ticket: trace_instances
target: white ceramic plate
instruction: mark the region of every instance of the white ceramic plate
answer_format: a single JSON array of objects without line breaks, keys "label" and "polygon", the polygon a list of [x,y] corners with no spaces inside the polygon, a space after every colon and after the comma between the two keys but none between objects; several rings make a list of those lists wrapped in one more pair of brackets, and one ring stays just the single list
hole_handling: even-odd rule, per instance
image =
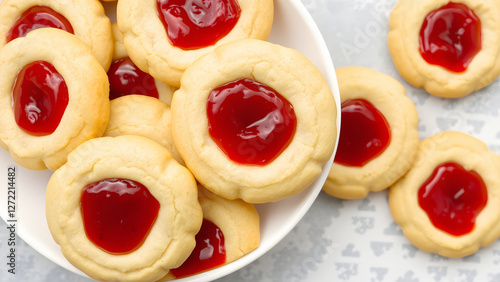
[{"label": "white ceramic plate", "polygon": [[[16,202],[17,234],[32,247],[40,253],[57,264],[77,274],[85,275],[69,263],[63,256],[58,245],[53,241],[46,223],[44,202],[46,185],[51,175],[51,171],[32,171],[22,168],[13,161],[7,152],[0,150],[0,185],[7,185],[7,171],[9,166],[16,167]],[[261,244],[257,249],[240,259],[219,268],[177,281],[205,281],[217,279],[235,271],[245,266],[263,255],[285,237],[304,215],[313,203],[318,195],[330,169],[334,156],[324,165],[323,172],[317,180],[304,191],[297,195],[274,203],[264,204],[257,206],[261,221]],[[269,41],[293,48],[305,54],[321,71],[331,88],[337,102],[337,127],[340,131],[340,101],[335,73],[331,58],[326,45],[315,23],[303,5],[299,0],[275,0],[275,20]],[[7,221],[7,197],[6,186],[0,196],[0,215],[4,221]],[[113,3],[105,3],[106,10],[112,14]]]}]

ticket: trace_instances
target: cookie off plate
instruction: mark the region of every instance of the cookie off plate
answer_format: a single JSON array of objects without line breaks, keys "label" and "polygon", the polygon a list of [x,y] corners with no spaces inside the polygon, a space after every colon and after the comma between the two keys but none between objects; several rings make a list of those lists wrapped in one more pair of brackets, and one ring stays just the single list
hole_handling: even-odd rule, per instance
[{"label": "cookie off plate", "polygon": [[[0,163],[4,172],[0,176],[0,183],[8,183],[8,174],[9,168],[15,168],[15,212],[13,218],[9,218],[7,190],[0,194],[0,215],[5,222],[15,219],[16,233],[34,249],[60,266],[80,275],[85,275],[69,263],[62,254],[59,247],[52,238],[48,229],[45,216],[45,189],[52,172],[48,171],[33,171],[22,168],[13,161],[8,152],[0,150]],[[183,281],[205,281],[217,279],[235,271],[245,266],[260,257],[274,246],[289,233],[309,209],[318,195],[327,176],[333,161],[333,155],[328,162],[324,164],[322,173],[309,187],[299,194],[273,203],[261,204],[256,206],[260,216],[261,240],[260,245],[257,249],[245,256],[231,263],[212,270],[189,277],[176,280]],[[298,50],[308,57],[318,68],[322,73],[330,87],[337,103],[337,132],[340,128],[340,101],[334,69],[331,58],[326,45],[317,27],[300,0],[275,0],[275,14],[273,26],[269,41],[275,43]],[[113,12],[116,3],[103,3],[113,22],[114,18]]]}]

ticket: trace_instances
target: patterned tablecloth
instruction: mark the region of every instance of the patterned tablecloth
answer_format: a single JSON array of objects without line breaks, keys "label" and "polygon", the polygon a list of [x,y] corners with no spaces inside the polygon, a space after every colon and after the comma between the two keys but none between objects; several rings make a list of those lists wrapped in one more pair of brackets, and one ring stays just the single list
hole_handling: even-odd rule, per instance
[{"label": "patterned tablecloth", "polygon": [[[347,201],[336,199],[322,192],[311,209],[290,234],[267,254],[241,270],[219,280],[222,281],[409,281],[500,281],[500,242],[496,242],[471,256],[458,259],[451,259],[423,252],[412,246],[392,219],[388,206],[386,192],[378,192],[364,199]],[[324,37],[329,48],[335,67],[358,66],[369,67],[392,76],[399,80],[406,88],[408,95],[416,105],[419,116],[419,135],[421,140],[444,130],[458,130],[469,134],[485,142],[493,151],[500,153],[500,128],[499,124],[500,84],[498,80],[487,88],[461,99],[450,100],[433,97],[422,90],[411,87],[400,77],[393,64],[387,48],[388,17],[396,0],[301,0],[312,15]],[[6,273],[5,268],[7,257],[0,258],[0,281],[43,281],[89,281],[89,279],[74,274],[56,265],[36,252],[29,246],[18,239],[17,264],[18,273],[14,276]],[[8,231],[5,223],[0,220],[0,250],[7,250]]]}]

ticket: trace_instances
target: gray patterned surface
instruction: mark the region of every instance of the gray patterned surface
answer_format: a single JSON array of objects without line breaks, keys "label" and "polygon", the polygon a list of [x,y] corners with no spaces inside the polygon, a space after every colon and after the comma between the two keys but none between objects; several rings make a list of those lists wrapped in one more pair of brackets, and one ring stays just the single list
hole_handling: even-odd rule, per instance
[{"label": "gray patterned surface", "polygon": [[[224,278],[219,281],[389,281],[407,282],[438,281],[500,281],[500,241],[495,243],[466,258],[450,259],[422,252],[414,247],[406,240],[398,226],[393,221],[387,205],[387,192],[373,194],[365,199],[350,201],[339,200],[322,193],[311,209],[287,237],[268,253],[243,269]],[[449,100],[433,97],[420,90],[413,88],[403,81],[392,64],[386,42],[388,16],[396,0],[302,0],[318,25],[328,45],[335,67],[358,65],[373,68],[396,78],[404,84],[419,113],[419,132],[421,140],[443,130],[457,130],[470,134],[487,143],[493,151],[500,152],[500,133],[499,120],[500,84],[498,80],[487,88],[461,99]],[[18,238],[17,263],[17,275],[11,275],[6,272],[8,234],[5,223],[0,220],[0,281],[89,281],[89,279],[78,276],[59,267],[36,252]]]}]

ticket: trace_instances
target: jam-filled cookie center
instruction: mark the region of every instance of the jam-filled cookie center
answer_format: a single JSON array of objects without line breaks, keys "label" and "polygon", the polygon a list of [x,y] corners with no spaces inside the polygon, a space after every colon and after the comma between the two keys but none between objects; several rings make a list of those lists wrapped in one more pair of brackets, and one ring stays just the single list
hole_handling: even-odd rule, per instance
[{"label": "jam-filled cookie center", "polygon": [[361,167],[381,154],[388,147],[391,137],[391,132],[390,127],[383,114],[368,101],[361,99],[351,99],[342,103],[341,108],[341,130],[339,140],[338,148],[335,159],[336,163],[347,166]]},{"label": "jam-filled cookie center", "polygon": [[420,188],[418,192],[418,199],[420,207],[426,212],[434,226],[452,235],[458,236],[470,233],[474,228],[476,218],[486,205],[488,198],[488,192],[485,184],[482,178],[477,172],[467,170],[462,166],[456,163],[451,162],[442,164],[436,167],[432,174],[424,183]]},{"label": "jam-filled cookie center", "polygon": [[129,57],[115,60],[111,65],[107,73],[110,85],[110,90],[109,99],[112,100],[119,97],[134,94],[148,96],[158,98],[159,96],[153,77],[139,69]]},{"label": "jam-filled cookie center", "polygon": [[63,16],[57,12],[50,8],[45,6],[33,6],[24,12],[16,21],[7,34],[7,43],[19,37],[24,37],[28,33],[33,30],[41,28],[49,27],[61,29],[70,33],[74,33],[72,26],[68,20]]},{"label": "jam-filled cookie center", "polygon": [[236,24],[240,16],[241,10],[236,0],[157,0],[157,6],[159,13],[159,17],[166,29],[168,38],[173,46],[185,49],[197,49],[213,45],[230,32]]},{"label": "jam-filled cookie center", "polygon": [[293,106],[282,96],[269,86],[250,79],[238,79],[238,80],[225,84],[214,89],[209,96],[207,103],[208,129],[211,137],[228,157],[233,161],[241,164],[264,165],[275,159],[290,143],[293,138],[297,122]]},{"label": "jam-filled cookie center", "polygon": [[157,217],[160,205],[157,199],[153,197],[147,188],[139,182],[125,179],[106,179],[87,185],[83,190],[81,198],[81,210],[85,232],[90,241],[100,248],[110,253],[117,254],[125,254],[133,251],[140,247],[146,238]]},{"label": "jam-filled cookie center", "polygon": [[441,66],[453,72],[464,72],[476,55],[481,49],[481,21],[469,7],[461,3],[450,2],[446,5],[428,14],[425,19],[420,32],[419,48],[423,58],[430,64]]},{"label": "jam-filled cookie center", "polygon": [[196,245],[190,256],[179,268],[171,269],[171,273],[177,278],[188,276],[222,265],[226,262],[226,258],[225,241],[224,236],[220,228],[209,220],[204,219],[200,230],[195,237],[196,241]]},{"label": "jam-filled cookie center", "polygon": [[31,135],[37,136],[50,135],[56,130],[66,109],[69,100],[68,89],[64,79],[57,71],[53,65],[44,61],[36,61],[27,65],[19,72],[14,84],[12,93],[13,99],[13,105],[15,120],[19,127]]}]

